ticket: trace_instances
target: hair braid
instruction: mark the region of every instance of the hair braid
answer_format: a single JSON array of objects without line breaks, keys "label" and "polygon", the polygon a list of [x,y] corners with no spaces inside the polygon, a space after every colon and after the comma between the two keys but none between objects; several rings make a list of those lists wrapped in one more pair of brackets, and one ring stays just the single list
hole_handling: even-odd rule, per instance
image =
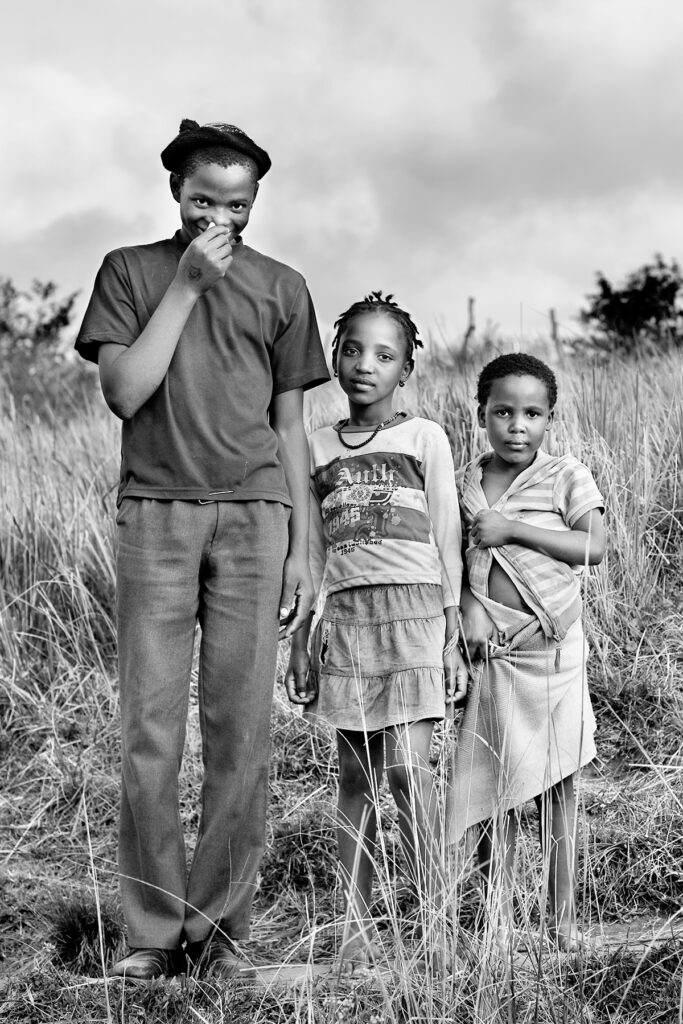
[{"label": "hair braid", "polygon": [[366,313],[374,313],[387,315],[398,325],[406,342],[407,354],[407,359],[412,362],[414,349],[423,347],[423,342],[419,339],[417,328],[410,315],[395,302],[391,293],[384,297],[381,290],[372,292],[363,299],[352,304],[334,323],[335,332],[332,349],[332,364],[335,372],[337,368],[337,356],[340,341],[350,323],[356,316]]}]

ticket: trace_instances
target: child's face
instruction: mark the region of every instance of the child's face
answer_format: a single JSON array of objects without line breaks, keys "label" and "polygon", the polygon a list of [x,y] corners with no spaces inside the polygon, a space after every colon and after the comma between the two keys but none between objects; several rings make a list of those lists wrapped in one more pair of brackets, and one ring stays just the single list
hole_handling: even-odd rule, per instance
[{"label": "child's face", "polygon": [[183,240],[189,242],[206,230],[210,223],[228,228],[233,239],[241,234],[248,223],[256,192],[256,185],[247,169],[238,165],[224,167],[217,164],[203,164],[179,183],[172,181],[172,193],[179,203]]},{"label": "child's face", "polygon": [[412,362],[406,359],[406,341],[400,327],[391,317],[378,313],[361,313],[351,320],[339,342],[337,357],[337,371],[340,384],[349,399],[350,404],[365,408],[366,413],[371,407],[376,409],[379,422],[391,412],[393,394],[401,379],[406,380],[412,370]]},{"label": "child's face", "polygon": [[486,429],[489,441],[499,462],[522,469],[531,464],[552,422],[554,412],[550,409],[546,385],[536,377],[525,374],[507,376],[493,381],[490,393],[485,406],[478,409],[478,421],[480,426]]}]

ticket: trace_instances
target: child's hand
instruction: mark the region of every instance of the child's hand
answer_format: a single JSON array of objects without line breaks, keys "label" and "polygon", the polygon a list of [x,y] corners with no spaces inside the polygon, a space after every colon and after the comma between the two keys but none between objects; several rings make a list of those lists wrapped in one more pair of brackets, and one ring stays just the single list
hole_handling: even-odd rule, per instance
[{"label": "child's hand", "polygon": [[289,662],[285,677],[285,684],[289,700],[296,704],[307,704],[314,700],[317,695],[317,690],[313,682],[309,677],[310,667],[310,659],[307,651],[292,643]]},{"label": "child's hand", "polygon": [[467,696],[468,674],[468,669],[460,649],[456,645],[452,650],[444,649],[445,700],[447,705],[460,705]]},{"label": "child's hand", "polygon": [[485,609],[473,596],[467,602],[463,602],[462,609],[462,638],[468,660],[472,662],[485,659],[488,651],[488,643],[494,632],[494,624]]},{"label": "child's hand", "polygon": [[232,261],[232,234],[230,228],[211,223],[203,233],[192,240],[185,251],[179,263],[177,273],[183,283],[190,287],[199,294],[203,294],[225,275]]},{"label": "child's hand", "polygon": [[512,539],[511,530],[514,522],[494,510],[483,510],[475,514],[470,531],[470,537],[475,546],[483,548],[496,547],[509,543]]}]

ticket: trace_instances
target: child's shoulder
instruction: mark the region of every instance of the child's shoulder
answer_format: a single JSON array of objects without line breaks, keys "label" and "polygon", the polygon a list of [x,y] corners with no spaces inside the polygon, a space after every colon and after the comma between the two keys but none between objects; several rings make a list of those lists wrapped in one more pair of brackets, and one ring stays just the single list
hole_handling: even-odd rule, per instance
[{"label": "child's shoulder", "polygon": [[335,425],[340,421],[338,420],[331,424],[327,424],[316,428],[309,433],[308,436],[309,443],[313,441],[330,438],[331,439],[337,436],[335,429]]},{"label": "child's shoulder", "polygon": [[492,457],[493,452],[489,450],[480,453],[462,466],[458,471],[461,478],[471,476],[481,465]]},{"label": "child's shoulder", "polygon": [[308,434],[308,441],[310,450],[317,462],[322,455],[327,455],[328,452],[336,451],[338,447],[338,437],[333,424],[329,424],[317,428]]},{"label": "child's shoulder", "polygon": [[178,246],[176,239],[173,237],[152,242],[118,247],[106,253],[103,263],[124,264],[128,266],[136,263],[143,264],[165,260],[173,252],[177,250]]},{"label": "child's shoulder", "polygon": [[561,480],[570,479],[574,477],[579,477],[592,476],[591,472],[588,466],[571,453],[566,453],[559,455],[548,455],[546,452],[546,464],[548,468],[548,472],[551,473]]},{"label": "child's shoulder", "polygon": [[407,415],[405,422],[408,423],[413,423],[415,427],[428,433],[432,433],[441,435],[445,433],[444,429],[438,422],[428,418],[419,416],[413,416]]},{"label": "child's shoulder", "polygon": [[242,248],[242,258],[260,271],[263,276],[270,279],[285,282],[298,288],[306,282],[303,275],[296,269],[243,243]]},{"label": "child's shoulder", "polygon": [[446,433],[444,429],[438,422],[424,417],[408,415],[403,422],[404,429],[409,431],[428,442],[434,441],[439,442],[448,441]]}]

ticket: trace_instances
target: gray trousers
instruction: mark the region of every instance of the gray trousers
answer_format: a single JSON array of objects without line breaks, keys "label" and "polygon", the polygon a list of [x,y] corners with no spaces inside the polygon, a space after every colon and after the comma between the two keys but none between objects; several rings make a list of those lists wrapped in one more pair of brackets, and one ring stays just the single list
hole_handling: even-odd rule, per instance
[{"label": "gray trousers", "polygon": [[[215,922],[232,938],[246,938],[256,877],[263,850],[267,799],[270,711],[275,670],[282,571],[287,549],[289,509],[278,503],[261,501],[200,503],[124,498],[117,516],[117,607],[122,745],[122,788],[119,843],[120,888],[130,947],[170,948],[208,936]],[[179,809],[178,781],[184,743],[196,622],[202,627],[199,657],[199,707],[204,767],[198,840],[188,873]]]}]

